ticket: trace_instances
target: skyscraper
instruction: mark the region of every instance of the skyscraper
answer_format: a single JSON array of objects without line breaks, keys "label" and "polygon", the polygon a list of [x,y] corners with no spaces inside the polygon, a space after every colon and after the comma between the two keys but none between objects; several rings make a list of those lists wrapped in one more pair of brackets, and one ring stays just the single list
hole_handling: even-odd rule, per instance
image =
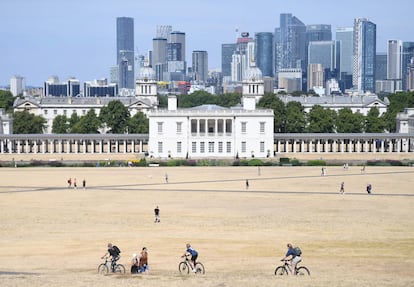
[{"label": "skyscraper", "polygon": [[339,65],[339,54],[340,49],[338,41],[310,41],[308,48],[308,64],[322,64],[323,69],[327,70],[327,72],[334,72]]},{"label": "skyscraper", "polygon": [[402,72],[402,41],[400,40],[388,40],[387,55],[387,79],[397,80],[401,80]]},{"label": "skyscraper", "polygon": [[206,83],[208,76],[208,55],[207,51],[193,51],[192,56],[192,71],[194,75],[194,80],[198,81],[199,82]]},{"label": "skyscraper", "polygon": [[274,39],[273,41],[273,33],[269,32],[260,32],[255,34],[255,58],[256,66],[261,70],[263,77],[273,77],[273,66],[274,62],[273,57],[274,53],[273,48]]},{"label": "skyscraper", "polygon": [[[408,90],[407,81],[408,72],[411,71],[411,74],[413,70],[413,65],[411,62],[414,57],[414,42],[403,42],[403,46],[402,48],[403,50],[402,55],[403,53],[402,60],[402,86],[403,90]],[[411,86],[413,83],[411,80]],[[411,75],[412,78],[412,74]],[[411,87],[412,90],[412,86]]]},{"label": "skyscraper", "polygon": [[120,89],[124,88],[131,89],[135,89],[134,54],[134,19],[127,17],[117,17],[117,58],[118,74],[118,85]]},{"label": "skyscraper", "polygon": [[221,55],[221,69],[223,78],[226,77],[231,77],[231,70],[232,56],[235,51],[237,46],[236,43],[232,43],[234,44],[222,44]]},{"label": "skyscraper", "polygon": [[353,28],[351,27],[338,27],[336,30],[336,40],[340,42],[340,48],[341,46],[340,55],[340,72],[341,74],[345,74],[352,75],[353,71]]},{"label": "skyscraper", "polygon": [[376,61],[375,63],[376,55],[376,24],[365,18],[356,18],[354,21],[354,54],[353,86],[360,92],[375,92],[375,69]]},{"label": "skyscraper", "polygon": [[14,97],[19,96],[17,95],[22,94],[25,89],[25,78],[21,76],[15,75],[10,80],[10,90]]}]

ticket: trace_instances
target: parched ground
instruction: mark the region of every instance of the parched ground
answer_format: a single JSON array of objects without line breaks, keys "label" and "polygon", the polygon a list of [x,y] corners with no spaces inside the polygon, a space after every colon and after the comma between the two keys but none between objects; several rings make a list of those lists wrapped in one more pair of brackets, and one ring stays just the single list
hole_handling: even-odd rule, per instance
[{"label": "parched ground", "polygon": [[[353,286],[414,286],[414,167],[367,167],[363,174],[360,167],[351,166],[348,170],[338,167],[327,167],[327,176],[322,177],[320,167],[166,167],[129,168],[125,167],[75,168],[0,168],[0,286],[80,286],[221,286]],[[97,275],[97,267],[109,241],[117,245],[122,249],[120,262],[129,269],[130,256],[145,246],[149,249],[150,271],[149,275]],[[301,278],[294,277],[276,278],[273,271],[286,251],[286,242],[301,246],[303,253],[303,263],[311,270],[311,277]],[[207,273],[203,276],[178,274],[178,263],[188,241],[200,252],[199,260],[204,263]],[[157,204],[161,209],[161,223],[154,224],[153,210]],[[78,189],[69,189],[66,182],[69,177],[77,179]],[[364,189],[369,182],[373,187],[373,195],[368,195]],[[338,194],[342,180],[345,185],[345,195]],[[84,178],[87,184],[86,191],[80,186]],[[166,173],[170,182],[164,182]],[[244,183],[249,179],[249,189]]]}]

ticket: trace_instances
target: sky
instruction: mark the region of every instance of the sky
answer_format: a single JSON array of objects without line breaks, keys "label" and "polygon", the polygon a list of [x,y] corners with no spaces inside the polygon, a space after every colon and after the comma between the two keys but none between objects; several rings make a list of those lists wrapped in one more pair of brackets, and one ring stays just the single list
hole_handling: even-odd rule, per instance
[{"label": "sky", "polygon": [[279,14],[290,13],[298,18],[305,24],[331,24],[334,39],[336,27],[352,27],[354,18],[367,18],[377,25],[377,52],[386,52],[387,39],[399,39],[403,41],[414,41],[414,24],[412,20],[413,0],[398,0],[390,1],[366,0],[328,1],[324,0],[291,0],[287,1],[269,0],[256,1],[208,0],[81,0],[0,0],[0,86],[9,86],[11,76],[20,75],[26,79],[26,86],[41,86],[51,76],[56,74],[62,82],[73,76],[82,82],[96,79],[109,78],[109,69],[116,64],[116,17],[134,17],[134,33],[136,52],[143,54],[152,49],[152,40],[155,36],[157,25],[171,25],[174,31],[186,32],[186,48],[187,66],[191,65],[191,53],[195,50],[204,50],[208,51],[209,69],[221,68],[221,43],[234,43],[236,38],[236,27],[242,32],[249,32],[252,37],[255,32],[273,32],[279,25]]}]

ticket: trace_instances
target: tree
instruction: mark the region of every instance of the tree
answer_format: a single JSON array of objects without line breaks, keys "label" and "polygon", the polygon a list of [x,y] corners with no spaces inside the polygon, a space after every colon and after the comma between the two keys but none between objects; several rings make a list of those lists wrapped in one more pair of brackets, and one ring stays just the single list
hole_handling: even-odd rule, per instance
[{"label": "tree", "polygon": [[301,133],[305,131],[306,125],[306,113],[304,112],[304,108],[301,103],[296,101],[293,101],[286,104],[286,132],[291,133]]},{"label": "tree", "polygon": [[68,118],[64,115],[57,115],[53,121],[52,128],[52,133],[60,134],[64,134],[68,133],[69,129],[69,122]]},{"label": "tree", "polygon": [[387,112],[383,116],[384,121],[385,129],[390,132],[396,132],[396,119],[397,113],[401,112],[406,108],[410,108],[414,107],[414,92],[398,92],[398,93],[387,96],[390,102],[389,106],[387,108]]},{"label": "tree", "polygon": [[99,133],[98,129],[100,128],[101,123],[99,119],[96,114],[94,109],[90,109],[87,114],[81,117],[80,118],[72,128],[71,131],[72,133],[89,134],[94,134]]},{"label": "tree", "polygon": [[128,108],[119,100],[109,101],[109,103],[101,109],[99,118],[102,124],[109,128],[112,133],[117,134],[126,132],[126,129],[130,115]]},{"label": "tree", "polygon": [[145,114],[141,112],[139,112],[129,119],[128,124],[128,132],[131,133],[148,133],[149,131],[149,121]]},{"label": "tree", "polygon": [[69,128],[71,131],[73,127],[80,119],[76,112],[72,113],[72,114],[69,120]]},{"label": "tree", "polygon": [[13,108],[14,99],[13,95],[10,91],[6,91],[0,90],[0,108],[2,108],[6,110],[6,112],[12,112]]},{"label": "tree", "polygon": [[[371,108],[366,117],[366,124],[365,128],[366,132],[371,133],[381,133],[383,132],[385,127],[385,123],[384,118],[379,116],[379,112],[378,108],[374,107],[372,108]],[[396,125],[395,122],[395,118],[394,121],[394,126]]]},{"label": "tree", "polygon": [[335,122],[336,112],[332,110],[328,109],[324,109],[321,105],[314,105],[307,115],[308,123],[308,132],[313,133],[333,133],[335,130]]},{"label": "tree", "polygon": [[364,120],[365,122],[364,116],[360,113],[359,112],[355,113],[354,114],[350,108],[345,108],[340,110],[339,110],[335,121],[336,129],[337,133],[359,133],[363,132],[364,128]]},{"label": "tree", "polygon": [[274,112],[274,132],[277,133],[282,133],[286,132],[286,108],[283,102],[275,95],[271,93],[267,93],[259,100],[258,105],[258,107],[267,108],[272,109]]},{"label": "tree", "polygon": [[21,112],[15,112],[13,115],[13,130],[15,134],[42,134],[46,124],[46,120],[41,116],[39,116],[32,114],[27,111],[23,111]]}]

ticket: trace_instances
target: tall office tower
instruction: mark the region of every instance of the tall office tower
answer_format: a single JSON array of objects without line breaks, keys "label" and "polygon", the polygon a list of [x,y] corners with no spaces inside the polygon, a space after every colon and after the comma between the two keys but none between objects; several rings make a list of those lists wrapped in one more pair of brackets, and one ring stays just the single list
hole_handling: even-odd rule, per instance
[{"label": "tall office tower", "polygon": [[408,90],[407,85],[408,66],[411,65],[412,67],[411,62],[412,58],[414,58],[414,42],[403,42],[403,46],[402,48],[403,50],[402,55],[403,53],[402,60],[402,89],[404,90]]},{"label": "tall office tower", "polygon": [[337,78],[339,68],[340,46],[339,41],[315,41],[317,42],[310,41],[308,47],[308,64],[321,64],[325,72],[325,80],[332,78]]},{"label": "tall office tower", "polygon": [[135,88],[134,58],[134,19],[127,17],[117,17],[117,64],[119,68],[118,72],[119,72],[118,78],[119,80],[118,85],[120,89],[124,88],[131,89]]},{"label": "tall office tower", "polygon": [[324,86],[324,69],[321,63],[313,63],[315,64],[310,63],[308,66],[307,79],[307,90],[309,91],[315,89],[315,86],[319,88]]},{"label": "tall office tower", "polygon": [[235,42],[234,44],[222,44],[221,55],[221,70],[223,78],[230,78],[231,76],[231,70],[232,56],[236,50],[237,46]]},{"label": "tall office tower", "polygon": [[164,65],[165,66],[166,65],[167,57],[167,38],[158,38],[158,37],[153,39],[152,63],[152,66],[155,71],[156,75],[156,80],[159,81],[163,80]]},{"label": "tall office tower", "polygon": [[170,33],[170,37],[168,42],[171,44],[180,44],[178,45],[172,45],[175,46],[180,46],[180,54],[178,55],[177,56],[178,61],[186,61],[186,48],[185,33],[183,32],[177,31],[173,31]]},{"label": "tall office tower", "polygon": [[198,82],[206,83],[207,82],[208,74],[208,55],[207,51],[193,51],[192,56],[192,71],[194,76],[194,80]]},{"label": "tall office tower", "polygon": [[307,25],[306,28],[306,35],[307,43],[311,42],[312,41],[328,41],[332,40],[332,34],[331,25],[323,24],[316,24],[312,25]]},{"label": "tall office tower", "polygon": [[376,70],[375,72],[376,80],[386,80],[387,78],[387,53],[377,53],[376,56]]},{"label": "tall office tower", "polygon": [[23,93],[25,89],[25,78],[21,76],[15,75],[10,80],[10,91],[13,95],[15,97],[18,95]]},{"label": "tall office tower", "polygon": [[376,53],[376,24],[365,18],[356,18],[354,21],[354,59],[353,82],[354,87],[360,92],[375,92],[375,69],[376,61],[375,63]]},{"label": "tall office tower", "polygon": [[[336,41],[339,41],[341,49],[340,50],[340,76],[341,80],[346,82],[346,77],[352,76],[353,72],[353,27],[337,27],[336,30]],[[352,87],[352,82],[345,86],[347,89]]]},{"label": "tall office tower", "polygon": [[306,45],[306,26],[296,17],[291,14],[280,14],[280,27],[275,29],[275,69],[277,73],[280,69],[291,68],[300,68],[305,71]]},{"label": "tall office tower", "polygon": [[394,92],[397,90],[402,90],[402,40],[388,40],[387,55],[387,80],[393,81],[394,85]]},{"label": "tall office tower", "polygon": [[273,41],[273,33],[269,32],[260,32],[255,34],[255,58],[256,66],[261,70],[263,77],[273,77],[273,63],[274,65],[273,57],[274,53],[273,48],[274,39]]},{"label": "tall office tower", "polygon": [[405,89],[408,91],[414,91],[414,57],[412,57],[410,62],[407,66],[406,81],[406,85]]}]

